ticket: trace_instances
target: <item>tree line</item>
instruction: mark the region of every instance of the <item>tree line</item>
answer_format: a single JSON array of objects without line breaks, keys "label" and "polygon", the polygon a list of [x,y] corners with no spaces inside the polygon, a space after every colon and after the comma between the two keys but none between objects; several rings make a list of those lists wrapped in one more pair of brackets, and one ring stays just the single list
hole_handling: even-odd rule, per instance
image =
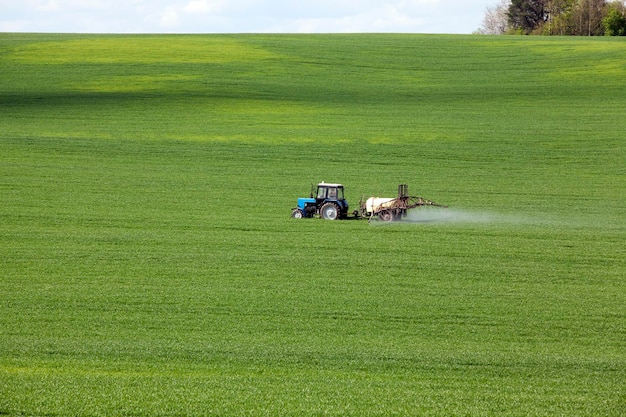
[{"label": "tree line", "polygon": [[603,0],[501,0],[497,5],[487,8],[481,28],[476,32],[483,34],[513,34],[536,35],[585,36],[626,36],[626,0],[620,0],[607,1]]}]

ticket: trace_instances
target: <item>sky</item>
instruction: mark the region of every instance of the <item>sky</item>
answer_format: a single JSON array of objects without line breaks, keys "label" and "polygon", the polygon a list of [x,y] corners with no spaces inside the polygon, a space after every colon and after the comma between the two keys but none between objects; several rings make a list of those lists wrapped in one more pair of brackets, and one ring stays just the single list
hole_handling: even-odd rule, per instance
[{"label": "sky", "polygon": [[470,34],[480,27],[487,8],[495,5],[499,0],[107,0],[0,0],[0,32],[101,33],[433,33]]}]

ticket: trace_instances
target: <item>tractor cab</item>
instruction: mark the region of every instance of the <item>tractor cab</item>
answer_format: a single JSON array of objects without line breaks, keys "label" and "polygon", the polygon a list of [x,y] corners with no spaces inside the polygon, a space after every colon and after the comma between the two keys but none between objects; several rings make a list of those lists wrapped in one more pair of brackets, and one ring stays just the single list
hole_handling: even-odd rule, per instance
[{"label": "tractor cab", "polygon": [[338,218],[346,218],[348,211],[348,203],[344,197],[344,187],[340,184],[322,183],[317,184],[317,188],[312,187],[310,198],[298,198],[298,206],[292,210],[292,218],[314,217],[316,215],[328,220],[334,220]]},{"label": "tractor cab", "polygon": [[323,183],[318,184],[317,187],[316,200],[344,200],[344,190],[343,185],[339,184],[328,184],[321,182]]}]

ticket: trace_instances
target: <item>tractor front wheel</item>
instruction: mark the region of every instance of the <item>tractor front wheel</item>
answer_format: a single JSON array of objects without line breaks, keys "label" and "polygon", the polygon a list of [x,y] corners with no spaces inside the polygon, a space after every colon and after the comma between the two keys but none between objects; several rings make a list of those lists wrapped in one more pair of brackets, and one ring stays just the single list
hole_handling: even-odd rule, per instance
[{"label": "tractor front wheel", "polygon": [[327,220],[334,220],[338,218],[339,214],[339,209],[337,205],[333,203],[327,203],[322,206],[320,211],[321,217]]}]

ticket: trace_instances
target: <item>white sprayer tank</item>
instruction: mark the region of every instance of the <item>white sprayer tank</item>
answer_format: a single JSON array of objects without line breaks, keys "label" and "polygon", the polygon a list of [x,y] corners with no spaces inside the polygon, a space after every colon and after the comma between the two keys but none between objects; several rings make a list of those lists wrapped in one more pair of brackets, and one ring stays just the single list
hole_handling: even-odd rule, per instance
[{"label": "white sprayer tank", "polygon": [[396,198],[387,198],[375,197],[371,197],[366,200],[365,208],[368,214],[376,213],[386,208],[391,207]]}]

